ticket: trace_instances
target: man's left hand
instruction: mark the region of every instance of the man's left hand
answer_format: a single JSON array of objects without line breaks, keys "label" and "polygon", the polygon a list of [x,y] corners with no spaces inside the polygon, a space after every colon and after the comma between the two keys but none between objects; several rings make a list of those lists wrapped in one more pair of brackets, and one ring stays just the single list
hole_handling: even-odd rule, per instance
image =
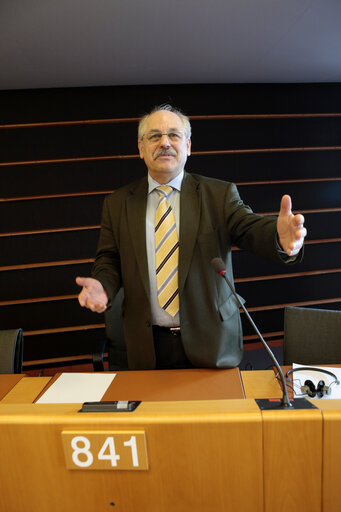
[{"label": "man's left hand", "polygon": [[281,246],[288,256],[296,256],[302,248],[307,231],[304,225],[304,217],[300,214],[293,215],[291,210],[292,206],[290,195],[285,195],[282,197],[280,210],[277,222],[277,229],[279,240]]}]

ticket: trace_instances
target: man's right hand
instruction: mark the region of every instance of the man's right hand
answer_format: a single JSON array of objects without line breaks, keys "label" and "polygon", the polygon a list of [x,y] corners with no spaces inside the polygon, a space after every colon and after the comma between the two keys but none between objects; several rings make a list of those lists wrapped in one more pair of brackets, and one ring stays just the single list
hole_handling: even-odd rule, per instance
[{"label": "man's right hand", "polygon": [[86,307],[92,311],[98,313],[102,313],[106,310],[108,301],[108,296],[106,292],[101,283],[97,280],[92,278],[82,277],[76,277],[76,283],[83,288],[82,289],[78,297],[79,302],[82,307]]}]

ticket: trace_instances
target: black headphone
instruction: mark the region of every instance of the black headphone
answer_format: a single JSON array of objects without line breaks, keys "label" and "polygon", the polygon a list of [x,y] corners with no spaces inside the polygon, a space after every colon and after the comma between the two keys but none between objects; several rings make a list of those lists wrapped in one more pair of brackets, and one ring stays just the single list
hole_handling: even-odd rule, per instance
[{"label": "black headphone", "polygon": [[301,389],[302,394],[306,394],[310,397],[314,397],[316,396],[320,398],[331,395],[331,386],[334,384],[339,385],[340,382],[335,374],[327,370],[310,367],[299,367],[291,370],[286,373],[286,377],[289,382],[289,376],[293,373],[299,371],[314,371],[327,374],[331,376],[335,379],[328,387],[323,380],[319,381],[316,388],[314,384],[311,380],[306,380],[300,389]]}]

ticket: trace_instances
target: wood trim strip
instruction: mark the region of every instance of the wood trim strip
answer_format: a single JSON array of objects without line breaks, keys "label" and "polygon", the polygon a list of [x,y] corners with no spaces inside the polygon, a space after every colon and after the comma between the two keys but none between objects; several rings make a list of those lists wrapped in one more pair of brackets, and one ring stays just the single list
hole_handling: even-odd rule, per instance
[{"label": "wood trim strip", "polygon": [[23,270],[37,268],[53,267],[62,266],[81,264],[89,263],[93,263],[95,260],[94,256],[91,258],[71,260],[56,261],[48,262],[36,263],[16,265],[4,266],[0,267],[0,271],[8,271]]},{"label": "wood trim strip", "polygon": [[16,232],[0,233],[0,237],[25,236],[28,235],[34,235],[54,233],[62,232],[79,231],[92,230],[96,229],[100,229],[100,225],[92,225],[90,226],[80,226],[65,228],[54,228],[39,230]]},{"label": "wood trim strip", "polygon": [[[274,338],[278,337],[283,338],[284,334],[284,331],[278,331],[276,332],[271,332],[262,334],[263,338]],[[247,349],[244,345],[245,350],[251,350],[254,348],[264,348],[262,343],[260,342],[258,343],[253,343],[247,344]],[[279,339],[281,340],[274,340],[267,343],[271,346],[281,346],[283,343],[283,339]],[[252,335],[243,336],[243,342],[255,339],[259,339],[257,335],[256,334],[252,334]]]},{"label": "wood trim strip", "polygon": [[[287,306],[297,306],[301,307],[310,306],[316,306],[324,304],[331,304],[341,302],[341,297],[335,297],[337,298],[323,299],[324,300],[305,301],[282,304],[271,306],[264,306],[251,308],[247,308],[249,312],[273,310],[274,309],[283,309]],[[101,329],[105,328],[105,323],[95,324],[77,326],[65,327],[61,328],[49,329],[30,331],[24,331],[24,336],[51,334],[63,332],[70,332],[87,330],[94,329]],[[241,313],[244,314],[244,313],[241,309]]]},{"label": "wood trim strip", "polygon": [[[259,148],[243,149],[215,150],[192,151],[191,156],[213,155],[244,154],[271,153],[292,152],[326,151],[337,151],[341,150],[341,146],[314,146],[312,147],[294,147],[272,148]],[[136,159],[140,158],[138,154],[130,154],[126,155],[111,155],[91,157],[79,157],[52,159],[7,162],[0,162],[0,167],[7,167],[29,165],[36,165],[47,164],[62,163],[83,162],[113,160],[117,160]]]},{"label": "wood trim strip", "polygon": [[[34,235],[54,233],[63,232],[78,231],[93,230],[100,229],[101,225],[90,225],[86,226],[81,226],[58,228],[52,228],[48,229],[36,230],[13,232],[0,233],[0,237],[8,237],[19,236]],[[340,206],[335,208],[318,209],[304,210],[293,210],[297,213],[307,214],[308,213],[326,213],[337,212],[341,211]],[[307,241],[304,243],[316,243],[336,241],[340,241],[339,237],[331,239],[327,238],[328,239],[321,239],[314,241]],[[278,211],[276,212],[258,212],[259,215],[270,216],[274,215],[278,215]]]},{"label": "wood trim strip", "polygon": [[[294,213],[308,214],[313,213],[328,213],[337,212],[341,211],[341,207],[333,207],[335,208],[315,209],[306,209],[298,210],[294,209]],[[258,212],[259,215],[265,215],[263,216],[269,215],[273,216],[274,215],[278,215],[278,211],[274,212]]]},{"label": "wood trim strip", "polygon": [[205,120],[234,119],[283,119],[310,118],[314,118],[337,117],[341,117],[341,113],[292,113],[290,114],[227,114],[195,115],[189,116],[190,120]]},{"label": "wood trim strip", "polygon": [[258,185],[284,184],[297,183],[305,183],[322,182],[326,182],[341,181],[341,177],[331,177],[327,178],[322,176],[321,178],[308,178],[296,179],[274,180],[251,181],[245,182],[234,182],[239,187],[243,186]]},{"label": "wood trim strip", "polygon": [[306,147],[294,147],[272,148],[261,148],[229,150],[216,150],[194,151],[190,154],[195,156],[206,155],[212,155],[235,154],[243,154],[266,153],[294,152],[320,151],[328,151],[341,150],[341,146],[318,146]]},{"label": "wood trim strip", "polygon": [[[108,195],[116,191],[114,189],[107,190],[93,191],[67,193],[51,194],[31,196],[22,196],[3,198],[5,197],[0,198],[0,203],[16,202],[20,201],[50,199],[61,199],[69,197],[95,196],[98,195]],[[281,180],[268,180],[258,181],[238,182],[234,182],[238,187],[247,186],[282,184],[303,183],[330,182],[341,181],[341,177],[329,177],[331,178],[322,177],[320,178],[312,178]],[[326,210],[311,210],[311,212],[320,212]],[[341,210],[341,208],[337,208],[335,209],[327,209],[330,210]]]},{"label": "wood trim strip", "polygon": [[[311,276],[328,274],[337,273],[341,272],[341,268],[336,269],[318,270],[302,272],[283,274],[279,274],[260,276],[240,278],[236,278],[233,280],[237,283],[248,282],[253,282],[273,280],[291,278]],[[0,307],[17,305],[30,304],[53,302],[68,300],[73,300],[78,298],[78,294],[70,294],[66,295],[43,297],[31,298],[23,299],[19,299],[4,301],[0,301]]]},{"label": "wood trim strip", "polygon": [[252,282],[261,281],[274,280],[301,277],[317,275],[321,275],[341,272],[341,268],[337,268],[335,269],[327,269],[310,271],[302,272],[296,272],[285,274],[275,274],[271,275],[239,278],[234,278],[235,283]]},{"label": "wood trim strip", "polygon": [[51,302],[56,302],[66,300],[72,300],[77,299],[78,295],[79,294],[71,294],[69,295],[54,296],[46,297],[42,297],[23,299],[18,299],[6,301],[0,301],[0,307],[17,305],[30,304],[42,303]]},{"label": "wood trim strip", "polygon": [[[69,126],[95,125],[114,124],[119,124],[126,123],[139,122],[140,117],[136,117],[134,118],[119,118],[97,119],[80,120],[64,121],[37,122],[35,123],[20,123],[4,124],[0,125],[0,129],[11,129],[34,128],[50,127]],[[323,116],[326,117],[332,117],[330,116]],[[335,116],[338,117],[338,114]]]},{"label": "wood trim strip", "polygon": [[140,158],[138,154],[134,154],[132,155],[113,155],[90,157],[78,157],[54,159],[50,159],[27,161],[5,162],[0,162],[0,167],[22,166],[25,165],[35,165],[46,164],[63,163],[86,162],[94,161],[115,160],[136,159]]},{"label": "wood trim strip", "polygon": [[65,332],[69,332],[82,331],[96,329],[101,329],[105,328],[105,324],[104,323],[100,323],[98,324],[94,324],[75,326],[57,328],[53,328],[40,330],[28,331],[24,331],[24,336],[42,335],[47,334],[52,334]]},{"label": "wood trim strip", "polygon": [[105,195],[109,194],[115,191],[114,189],[110,190],[96,191],[83,192],[65,193],[55,194],[51,194],[31,196],[24,196],[4,198],[0,198],[0,203],[11,202],[25,201],[30,200],[53,199],[59,199],[70,197],[88,196]]},{"label": "wood trim strip", "polygon": [[[247,119],[272,119],[305,118],[318,118],[341,117],[341,113],[293,113],[289,114],[222,114],[200,115],[190,115],[189,120],[207,120],[232,119],[240,120]],[[45,127],[68,126],[83,125],[114,124],[139,122],[142,117],[117,118],[97,119],[62,121],[27,123],[22,123],[4,124],[0,125],[0,129],[9,129],[28,128]]]},{"label": "wood trim strip", "polygon": [[23,366],[29,366],[43,364],[48,364],[62,362],[71,362],[76,361],[91,360],[92,362],[92,354],[81,354],[83,355],[68,356],[53,358],[38,360],[23,361]]},{"label": "wood trim strip", "polygon": [[[267,306],[253,307],[248,308],[249,313],[250,312],[263,311],[279,309],[282,309],[287,306],[299,306],[297,307],[312,306],[322,304],[329,304],[334,303],[341,302],[341,297],[334,297],[336,298],[323,299],[319,300],[305,301],[282,304],[271,305]],[[241,313],[243,313],[243,310],[241,310]]]},{"label": "wood trim strip", "polygon": [[[66,260],[47,262],[35,263],[31,263],[16,265],[9,265],[0,267],[0,271],[7,271],[22,270],[34,268],[40,268],[58,266],[63,266],[76,264],[91,263],[95,261],[94,257],[90,258],[73,260]],[[305,245],[319,244],[324,243],[328,243],[341,242],[341,238],[336,238],[332,239],[328,239],[312,240],[305,241]],[[238,251],[242,249],[236,247],[232,247],[232,251]]]}]

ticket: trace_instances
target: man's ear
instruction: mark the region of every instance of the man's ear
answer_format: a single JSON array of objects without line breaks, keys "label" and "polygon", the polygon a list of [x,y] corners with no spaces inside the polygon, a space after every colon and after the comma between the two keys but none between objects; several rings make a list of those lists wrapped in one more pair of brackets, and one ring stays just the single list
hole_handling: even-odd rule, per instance
[{"label": "man's ear", "polygon": [[191,139],[188,139],[187,144],[187,156],[190,156],[191,154]]},{"label": "man's ear", "polygon": [[144,158],[143,153],[143,141],[141,138],[138,142],[139,155],[142,160]]}]

